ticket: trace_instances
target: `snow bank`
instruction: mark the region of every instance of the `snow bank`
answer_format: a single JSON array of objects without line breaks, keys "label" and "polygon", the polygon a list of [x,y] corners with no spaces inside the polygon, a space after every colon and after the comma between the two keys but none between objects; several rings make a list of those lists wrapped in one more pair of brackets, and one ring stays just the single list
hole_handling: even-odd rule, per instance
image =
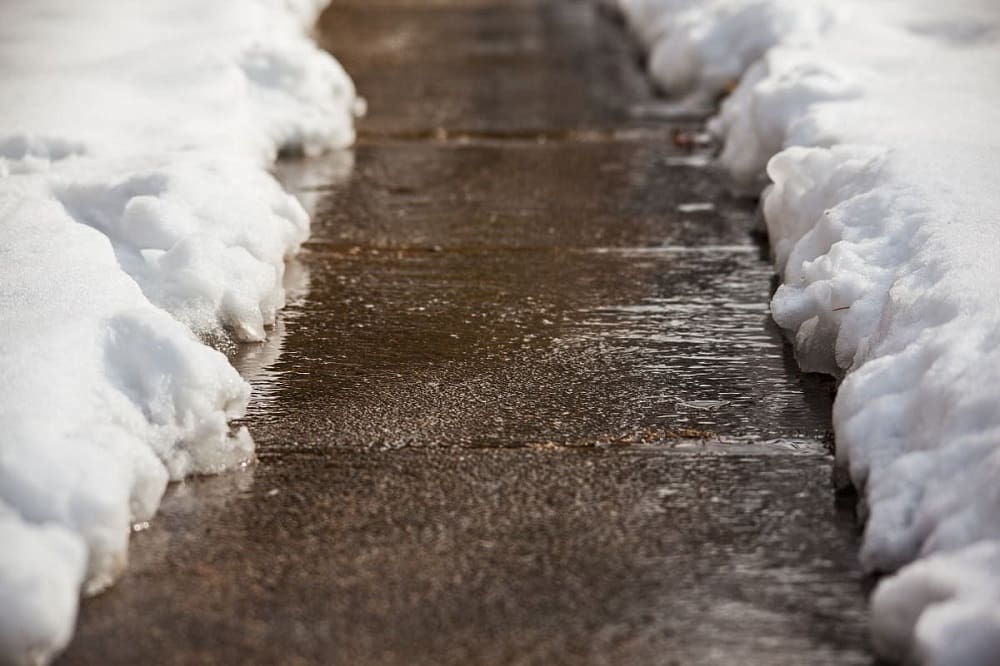
[{"label": "snow bank", "polygon": [[719,159],[738,182],[765,184],[763,210],[782,283],[771,304],[774,317],[794,342],[801,367],[843,377],[834,410],[839,472],[862,491],[866,528],[861,560],[868,571],[897,572],[883,580],[872,598],[875,647],[889,657],[931,664],[1000,663],[1000,298],[1000,188],[995,171],[1000,163],[1000,132],[995,121],[1000,98],[1000,7],[994,0],[682,0],[618,0],[650,54],[651,75],[686,108],[704,108],[739,82],[709,127],[725,144]]},{"label": "snow bank", "polygon": [[80,591],[94,592],[110,584],[125,566],[130,526],[153,516],[168,480],[223,470],[253,459],[250,434],[228,424],[246,408],[249,388],[221,353],[204,344],[261,340],[283,302],[282,279],[285,261],[308,235],[308,215],[267,172],[280,150],[313,153],[352,142],[356,100],[352,83],[337,63],[303,36],[324,3],[316,0],[91,0],[35,0],[0,4],[0,324],[0,541],[0,662],[47,662],[70,639]]}]

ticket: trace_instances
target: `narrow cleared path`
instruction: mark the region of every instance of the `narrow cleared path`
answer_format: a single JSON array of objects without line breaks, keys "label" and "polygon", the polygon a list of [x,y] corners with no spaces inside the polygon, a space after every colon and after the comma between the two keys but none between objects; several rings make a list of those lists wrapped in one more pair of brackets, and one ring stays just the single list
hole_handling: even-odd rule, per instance
[{"label": "narrow cleared path", "polygon": [[278,176],[314,210],[313,237],[289,274],[290,304],[268,344],[242,349],[235,361],[256,388],[248,424],[258,443],[260,463],[251,469],[173,487],[152,527],[134,535],[129,572],[114,589],[84,603],[76,638],[63,664],[871,664],[866,648],[864,585],[855,564],[857,537],[851,506],[839,507],[829,484],[828,436],[832,383],[799,374],[766,310],[772,274],[750,204],[731,198],[702,155],[678,148],[674,133],[696,130],[649,119],[650,93],[621,29],[583,0],[335,0],[318,27],[318,40],[341,59],[370,105],[354,151],[279,165]]}]

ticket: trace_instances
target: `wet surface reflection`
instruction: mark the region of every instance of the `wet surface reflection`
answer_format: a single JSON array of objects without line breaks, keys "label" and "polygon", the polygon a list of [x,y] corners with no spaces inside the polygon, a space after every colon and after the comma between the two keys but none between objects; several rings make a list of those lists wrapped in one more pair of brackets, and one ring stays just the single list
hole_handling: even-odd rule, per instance
[{"label": "wet surface reflection", "polygon": [[170,490],[156,521],[133,537],[131,569],[117,586],[84,604],[77,636],[63,664],[193,663],[330,664],[868,664],[864,585],[855,560],[857,536],[851,507],[837,504],[829,483],[830,382],[798,373],[767,311],[772,272],[756,236],[754,205],[730,197],[706,155],[678,151],[670,127],[635,117],[631,109],[652,102],[626,40],[587,3],[570,0],[338,0],[322,19],[320,39],[343,59],[371,105],[356,150],[278,166],[277,175],[314,212],[313,235],[289,273],[289,305],[267,344],[243,349],[233,360],[256,389],[246,423],[258,441],[259,464],[223,477],[191,480]]},{"label": "wet surface reflection", "polygon": [[[610,145],[442,146],[387,145],[359,147],[354,178],[325,189],[304,259],[314,273],[309,294],[291,311],[299,318],[295,346],[275,366],[275,378],[286,386],[257,418],[276,422],[293,421],[261,454],[309,445],[311,432],[324,431],[323,447],[594,445],[625,441],[662,442],[690,438],[732,441],[822,440],[828,433],[831,383],[797,373],[767,310],[771,269],[753,235],[753,206],[730,198],[719,181],[703,170],[671,166],[663,159],[671,145],[627,142]],[[677,211],[689,200],[715,201],[713,210]],[[301,408],[316,400],[315,411]]]}]

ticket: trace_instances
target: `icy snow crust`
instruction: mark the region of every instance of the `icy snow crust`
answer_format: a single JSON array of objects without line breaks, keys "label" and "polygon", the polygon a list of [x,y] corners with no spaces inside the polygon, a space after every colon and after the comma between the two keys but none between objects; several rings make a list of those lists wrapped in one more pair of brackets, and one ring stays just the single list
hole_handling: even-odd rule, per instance
[{"label": "icy snow crust", "polygon": [[228,424],[244,412],[250,389],[224,357],[203,341],[259,341],[282,304],[284,262],[308,235],[308,215],[266,171],[280,150],[314,152],[351,143],[356,102],[352,83],[337,63],[303,36],[324,3],[314,0],[34,0],[0,5],[0,333],[0,543],[0,663],[47,662],[71,637],[80,592],[102,590],[124,569],[131,524],[152,517],[168,480],[222,470],[252,459],[253,444],[248,432]]},{"label": "icy snow crust", "polygon": [[867,522],[861,560],[868,571],[896,572],[882,581],[872,598],[875,648],[889,657],[928,664],[1000,664],[1000,263],[1000,184],[997,180],[1000,150],[997,110],[1000,106],[1000,4],[989,0],[617,0],[650,53],[651,74],[665,90],[681,98],[680,109],[707,109],[735,85],[709,128],[725,142],[720,161],[740,183],[764,185],[763,210],[782,284],[772,301],[773,316],[793,340],[802,368],[843,377],[834,411],[839,473],[861,490]]}]

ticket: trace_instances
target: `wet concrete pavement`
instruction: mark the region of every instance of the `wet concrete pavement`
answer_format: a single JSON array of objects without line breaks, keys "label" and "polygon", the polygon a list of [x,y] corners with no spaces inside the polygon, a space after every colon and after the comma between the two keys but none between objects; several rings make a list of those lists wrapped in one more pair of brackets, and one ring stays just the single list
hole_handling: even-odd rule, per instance
[{"label": "wet concrete pavement", "polygon": [[131,569],[115,588],[83,605],[78,634],[61,663],[464,664],[867,664],[864,588],[855,560],[857,537],[850,506],[838,506],[829,483],[828,435],[831,383],[798,373],[766,311],[772,273],[753,230],[753,206],[729,197],[716,174],[673,145],[672,128],[636,113],[651,97],[619,29],[582,1],[334,0],[317,36],[353,74],[370,107],[355,151],[280,165],[279,176],[315,210],[313,237],[289,273],[290,304],[268,344],[243,349],[234,360],[257,390],[247,422],[258,443],[259,465],[217,478],[196,479],[171,489],[155,522],[133,538]]}]

